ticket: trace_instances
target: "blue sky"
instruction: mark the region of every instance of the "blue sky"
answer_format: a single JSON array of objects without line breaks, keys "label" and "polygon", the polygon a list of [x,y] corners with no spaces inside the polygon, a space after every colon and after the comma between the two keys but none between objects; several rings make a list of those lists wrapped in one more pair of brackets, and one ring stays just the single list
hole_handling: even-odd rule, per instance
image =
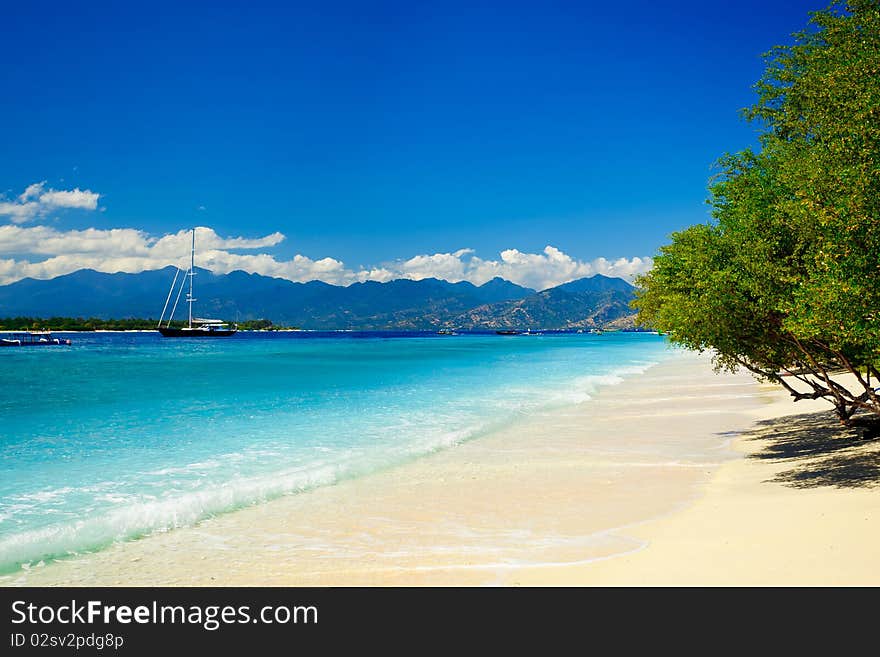
[{"label": "blue sky", "polygon": [[[44,190],[98,193],[98,201],[45,204],[0,241],[0,261],[31,262],[72,253],[33,253],[22,230],[38,228],[62,236],[66,231],[134,229],[154,240],[194,224],[209,227],[220,236],[257,240],[280,231],[286,239],[270,247],[265,240],[248,252],[286,261],[299,254],[311,262],[330,257],[350,270],[384,268],[419,255],[452,254],[464,248],[488,262],[505,250],[538,255],[550,244],[578,262],[652,256],[671,232],[707,218],[706,187],[715,157],[754,143],[755,127],[741,121],[737,111],[753,101],[752,85],[764,69],[759,55],[806,25],[809,13],[825,3],[799,1],[685,2],[660,3],[635,0],[627,3],[373,3],[187,3],[17,3],[4,6],[3,19],[0,188],[7,204],[18,204],[27,186],[45,181]],[[241,253],[218,238],[217,249]],[[8,212],[0,226],[13,226]]]}]

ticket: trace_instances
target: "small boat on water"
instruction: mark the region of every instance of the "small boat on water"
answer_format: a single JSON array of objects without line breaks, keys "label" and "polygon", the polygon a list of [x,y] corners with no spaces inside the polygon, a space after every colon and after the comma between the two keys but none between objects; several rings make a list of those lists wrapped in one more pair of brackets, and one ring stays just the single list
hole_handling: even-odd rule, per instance
[{"label": "small boat on water", "polygon": [[17,347],[40,346],[52,346],[71,345],[71,340],[66,338],[59,338],[55,337],[48,331],[27,331],[25,332],[14,332],[6,334],[6,337],[0,338],[0,347]]},{"label": "small boat on water", "polygon": [[[157,328],[161,335],[166,337],[209,338],[231,336],[237,332],[237,326],[230,327],[227,323],[221,320],[200,318],[193,318],[193,304],[196,300],[193,294],[193,278],[196,274],[194,265],[195,243],[195,228],[192,228],[191,264],[180,284],[175,302],[166,321],[165,315],[178,278],[182,270],[178,267],[171,285]],[[187,276],[189,280],[189,288],[185,300],[189,306],[188,323],[186,327],[171,327],[171,322],[186,282]],[[162,322],[166,322],[165,327]]]},{"label": "small boat on water", "polygon": [[219,337],[230,336],[237,332],[237,328],[231,328],[225,323],[220,320],[205,319],[193,318],[192,323],[185,327],[180,328],[168,327],[159,327],[158,329],[163,337]]},{"label": "small boat on water", "polygon": [[499,335],[518,335],[520,332],[516,330],[510,330],[504,329],[506,330],[496,330],[495,333]]},{"label": "small boat on water", "polygon": [[437,334],[442,335],[458,335],[458,333],[453,329],[448,328],[444,328],[437,331]]}]

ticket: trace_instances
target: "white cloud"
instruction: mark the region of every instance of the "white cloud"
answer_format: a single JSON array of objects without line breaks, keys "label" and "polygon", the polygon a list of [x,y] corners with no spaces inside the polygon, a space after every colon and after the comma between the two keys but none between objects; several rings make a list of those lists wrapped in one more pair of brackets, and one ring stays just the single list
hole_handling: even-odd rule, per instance
[{"label": "white cloud", "polygon": [[65,190],[45,189],[46,181],[30,184],[14,201],[0,200],[0,216],[7,216],[14,223],[25,223],[57,209],[73,209],[96,210],[100,194],[87,190],[81,190],[77,187],[72,190]]},{"label": "white cloud", "polygon": [[76,188],[72,190],[48,190],[39,196],[39,202],[50,208],[76,208],[90,210],[96,209],[98,200],[100,195],[87,190],[82,190]]},{"label": "white cloud", "polygon": [[[158,238],[151,237],[147,233],[134,229],[93,229],[61,231],[48,226],[24,227],[4,224],[0,229],[0,255],[27,253],[41,255],[87,254],[103,254],[109,256],[138,256],[176,259],[188,253],[191,242],[191,231],[184,230]],[[200,250],[227,249],[255,249],[275,246],[284,239],[284,235],[276,232],[261,238],[221,238],[212,228],[200,227],[197,231],[197,246]]]},{"label": "white cloud", "polygon": [[[497,276],[539,290],[598,273],[632,280],[636,275],[649,270],[653,264],[651,258],[577,260],[554,246],[546,246],[541,253],[526,253],[513,248],[501,251],[498,259],[482,259],[469,247],[446,253],[422,254],[369,268],[349,269],[342,261],[329,257],[315,259],[299,254],[287,261],[268,253],[241,254],[237,251],[267,249],[277,245],[286,238],[280,231],[259,238],[221,237],[211,228],[202,227],[197,230],[198,265],[222,274],[238,270],[297,281],[319,280],[341,285],[370,280],[385,282],[398,278],[412,279],[437,278],[452,282],[467,281],[480,285]],[[12,224],[0,225],[0,286],[27,277],[46,279],[88,268],[104,272],[138,272],[172,265],[187,266],[191,235],[188,229],[156,238],[135,228],[60,230],[44,225],[25,227],[20,225],[60,209],[96,210],[101,195],[87,189],[55,190],[42,181],[27,186],[23,192],[10,201],[0,196],[0,217],[8,217]]]},{"label": "white cloud", "polygon": [[398,271],[401,277],[416,280],[427,278],[437,278],[454,282],[467,279],[467,263],[464,259],[463,255],[470,255],[469,251],[460,250],[454,253],[438,253],[431,255],[418,255],[404,261],[392,265],[393,270]]},{"label": "white cloud", "polygon": [[472,249],[464,249],[451,253],[438,253],[431,255],[421,255],[389,265],[389,269],[398,272],[400,277],[417,280],[430,277],[440,278],[454,282],[466,280],[478,285],[497,277],[539,290],[546,289],[579,278],[600,274],[632,280],[636,275],[647,271],[654,265],[651,258],[620,258],[613,261],[601,258],[590,261],[578,261],[554,246],[546,246],[542,253],[525,253],[515,249],[507,249],[500,253],[500,260],[486,260],[475,255]]},{"label": "white cloud", "polygon": [[37,198],[42,192],[44,188],[46,180],[42,182],[35,183],[28,186],[23,193],[19,197],[20,202],[24,202],[30,199]]},{"label": "white cloud", "polygon": [[0,216],[8,216],[11,221],[15,223],[23,223],[32,219],[39,213],[40,205],[36,202],[16,203],[14,202],[0,201]]},{"label": "white cloud", "polygon": [[[60,231],[50,226],[33,226],[1,225],[0,230],[0,256],[14,256],[0,261],[0,285],[26,277],[45,279],[88,268],[110,273],[119,271],[133,273],[170,265],[187,266],[192,233],[186,230],[156,238],[136,229],[94,229]],[[275,262],[270,255],[244,255],[233,253],[228,250],[250,250],[275,246],[285,238],[278,232],[256,239],[238,237],[222,238],[209,228],[197,228],[197,246],[199,250],[199,265],[223,273],[237,269],[251,270],[268,269],[264,266],[248,266],[261,258]],[[326,266],[318,265],[318,271],[327,270]]]},{"label": "white cloud", "polygon": [[[256,238],[222,237],[209,227],[198,227],[196,237],[197,265],[221,274],[237,270],[302,282],[318,280],[340,285],[369,280],[384,282],[398,278],[412,279],[439,278],[452,282],[467,281],[480,285],[497,276],[539,290],[596,273],[629,279],[652,268],[652,258],[633,258],[578,260],[549,245],[540,253],[526,253],[513,248],[502,251],[497,259],[482,259],[469,248],[447,253],[422,254],[370,268],[349,269],[342,261],[329,257],[315,259],[299,254],[287,260],[265,252],[238,253],[274,247],[286,238],[279,232]],[[26,277],[46,279],[87,268],[109,273],[120,272],[136,273],[172,265],[188,267],[191,233],[187,229],[157,238],[137,229],[109,229],[61,230],[48,226],[0,225],[0,286]],[[32,186],[21,196],[44,195],[41,188]]]}]

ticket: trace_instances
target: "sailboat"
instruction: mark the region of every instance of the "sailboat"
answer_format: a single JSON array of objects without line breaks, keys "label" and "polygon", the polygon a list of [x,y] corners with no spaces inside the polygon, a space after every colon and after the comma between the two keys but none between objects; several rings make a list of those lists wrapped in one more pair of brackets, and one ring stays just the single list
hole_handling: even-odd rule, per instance
[{"label": "sailboat", "polygon": [[[193,294],[193,278],[196,274],[194,266],[195,242],[195,227],[192,232],[191,264],[181,281],[173,307],[166,321],[164,317],[182,269],[178,267],[171,285],[157,328],[163,337],[186,337],[193,338],[216,337],[224,337],[232,335],[237,332],[237,326],[231,327],[221,320],[198,318],[193,318],[193,304],[196,300]],[[189,280],[189,288],[185,300],[189,307],[187,327],[177,328],[172,328],[170,324],[184,288],[187,276]],[[161,325],[165,322],[165,326]]]}]

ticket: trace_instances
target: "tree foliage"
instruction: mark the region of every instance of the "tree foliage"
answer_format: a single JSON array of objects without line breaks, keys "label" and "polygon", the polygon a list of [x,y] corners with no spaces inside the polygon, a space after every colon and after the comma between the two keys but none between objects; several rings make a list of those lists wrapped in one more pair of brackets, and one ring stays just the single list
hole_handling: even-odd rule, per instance
[{"label": "tree foliage", "polygon": [[[99,330],[112,331],[135,330],[156,330],[158,321],[154,319],[130,318],[112,319],[90,318],[52,317],[47,318],[29,317],[9,317],[0,319],[0,332],[8,331],[48,330],[65,331],[94,331]],[[239,321],[236,325],[240,330],[285,330],[290,327],[276,326],[271,320],[265,319]],[[172,320],[169,326],[179,328],[187,325],[186,320]]]},{"label": "tree foliage", "polygon": [[[783,384],[795,398],[825,398],[832,402],[841,420],[848,421],[858,409],[880,414],[877,387],[880,383],[880,127],[880,0],[854,0],[814,13],[807,29],[794,35],[794,44],[775,48],[765,56],[766,72],[755,88],[759,100],[743,114],[761,127],[760,148],[726,155],[719,160],[720,174],[711,181],[709,201],[715,221],[676,233],[655,260],[654,270],[639,279],[638,309],[641,321],[671,334],[672,340],[690,349],[714,351],[716,367],[733,370],[743,366],[762,378]],[[837,370],[847,370],[854,384],[843,385],[830,375]]]},{"label": "tree foliage", "polygon": [[[21,316],[0,318],[0,331],[26,331],[31,330],[84,331],[109,330],[115,331],[132,330],[156,330],[157,320],[153,319],[128,318],[112,319],[92,318],[50,317],[46,318]],[[186,321],[175,320],[171,325],[177,327],[186,326]]]}]

